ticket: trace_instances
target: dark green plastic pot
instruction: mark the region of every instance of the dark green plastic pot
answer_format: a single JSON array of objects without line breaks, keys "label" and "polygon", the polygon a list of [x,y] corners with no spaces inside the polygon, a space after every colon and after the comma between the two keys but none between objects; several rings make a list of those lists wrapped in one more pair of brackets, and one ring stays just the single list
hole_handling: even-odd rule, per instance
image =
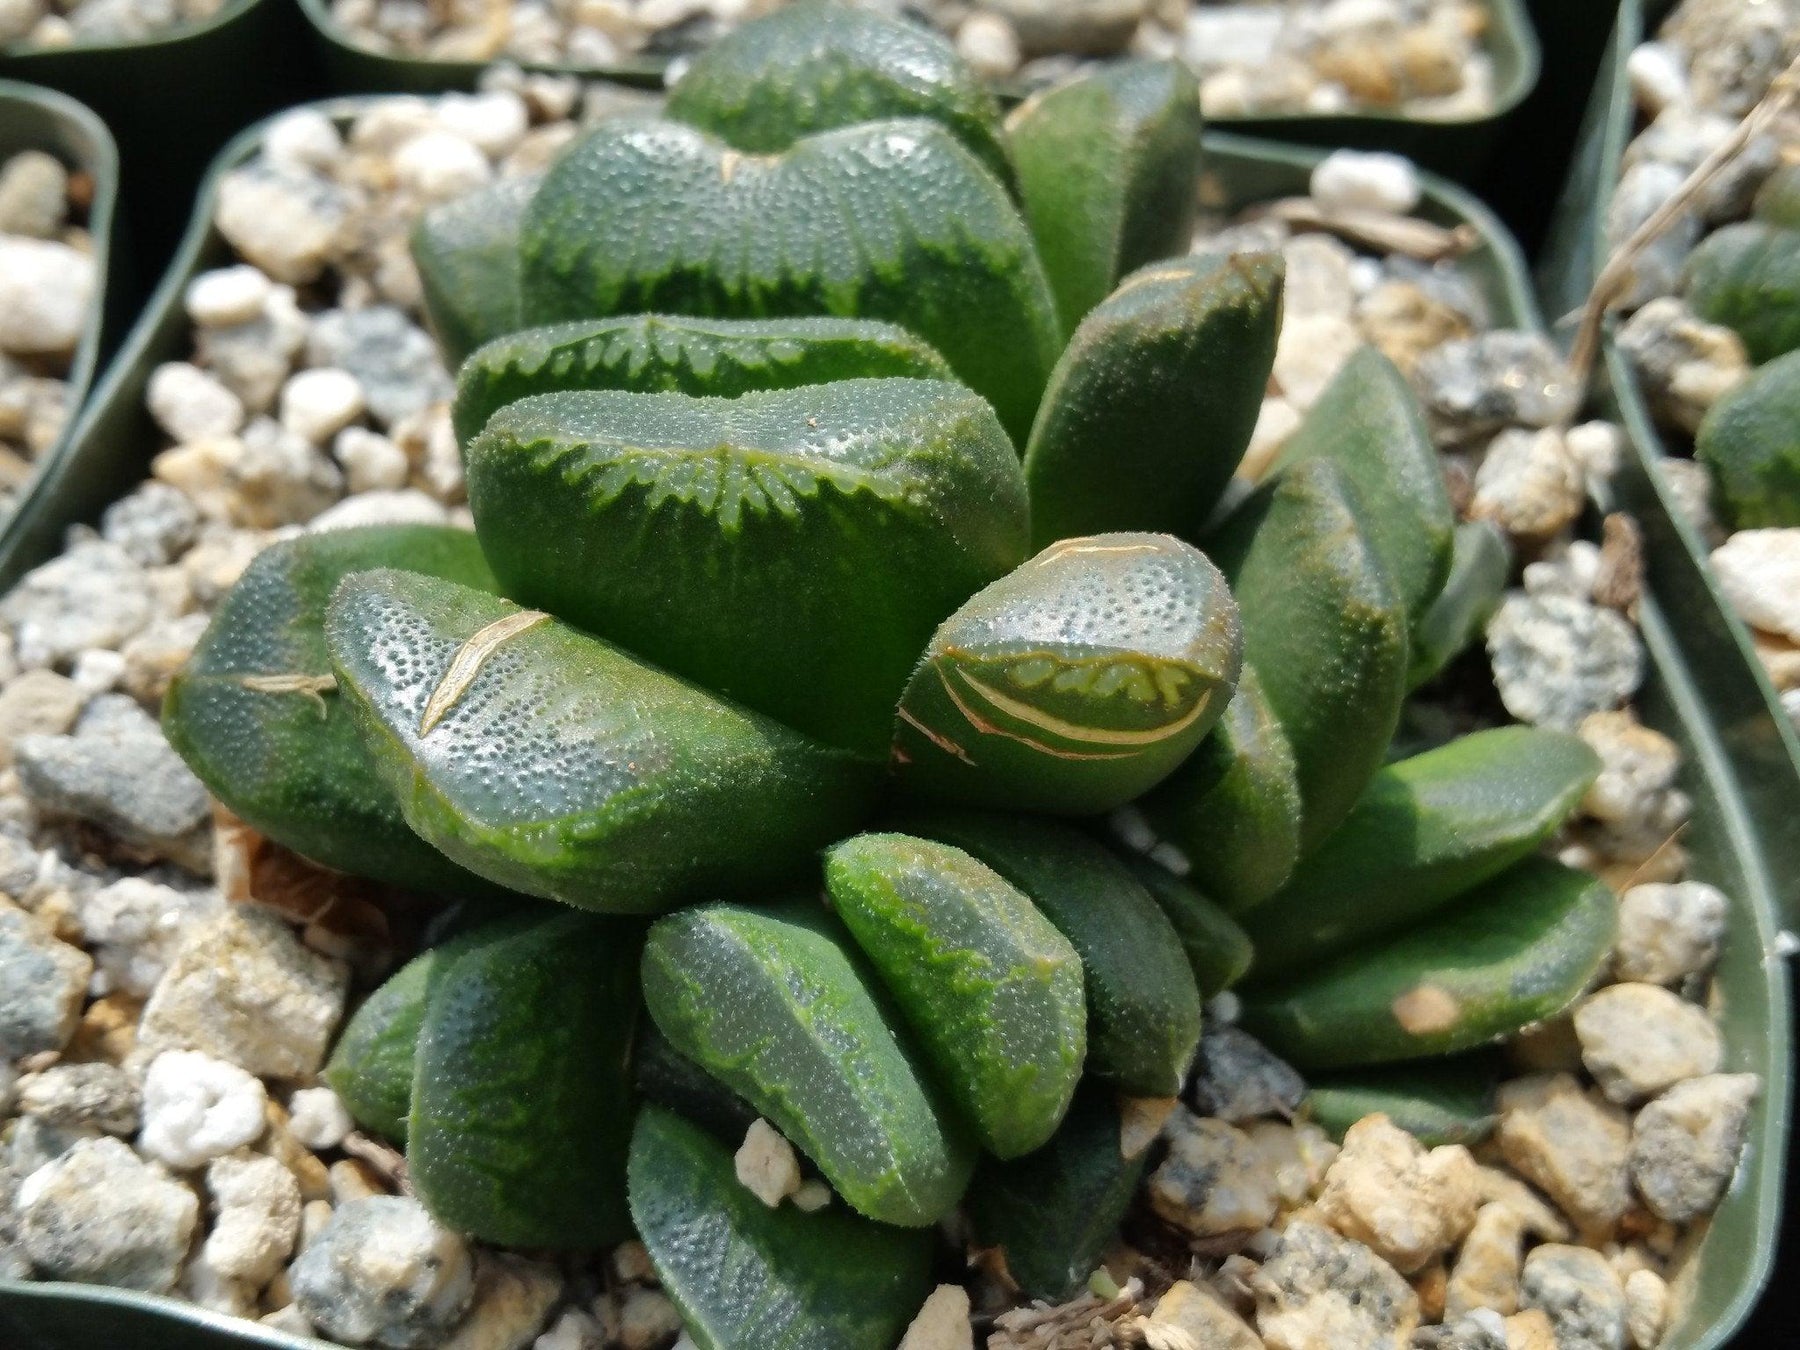
[{"label": "dark green plastic pot", "polygon": [[105,126],[90,110],[62,94],[0,79],[0,162],[30,148],[48,152],[73,169],[84,171],[94,183],[87,219],[96,261],[96,302],[68,372],[69,413],[57,441],[40,457],[11,514],[0,515],[0,556],[4,556],[16,531],[22,528],[46,479],[55,476],[55,465],[71,453],[82,407],[96,373],[129,316],[129,286],[117,264],[119,164],[115,145]]},{"label": "dark green plastic pot", "polygon": [[120,148],[124,193],[132,223],[134,245],[147,277],[158,273],[184,224],[198,179],[226,139],[259,116],[322,93],[323,81],[307,29],[292,0],[226,0],[216,15],[137,41],[81,44],[57,48],[16,45],[0,49],[0,76],[58,89],[92,108],[110,128]]},{"label": "dark green plastic pot", "polygon": [[[1487,0],[1492,20],[1486,46],[1495,64],[1495,108],[1482,117],[1450,121],[1427,121],[1397,113],[1375,112],[1328,116],[1293,114],[1218,119],[1216,125],[1233,133],[1273,137],[1320,146],[1396,151],[1463,182],[1474,182],[1487,161],[1505,120],[1534,89],[1542,57],[1535,30],[1522,0]],[[335,87],[348,92],[437,91],[472,88],[485,66],[480,62],[432,59],[376,52],[360,45],[331,19],[329,0],[298,0],[314,30]],[[665,57],[643,57],[608,68],[555,65],[526,67],[636,83],[661,84],[671,61]],[[1018,89],[1006,89],[1007,97],[1018,96]]]},{"label": "dark green plastic pot", "polygon": [[[1800,875],[1770,851],[1757,817],[1766,804],[1746,788],[1697,680],[1668,634],[1668,613],[1684,616],[1685,598],[1675,595],[1643,606],[1653,672],[1641,704],[1646,719],[1679,741],[1687,761],[1683,785],[1696,799],[1695,819],[1685,839],[1697,876],[1719,885],[1733,900],[1732,923],[1719,974],[1728,1047],[1727,1068],[1761,1073],[1769,1086],[1755,1109],[1744,1164],[1698,1251],[1665,1350],[1707,1350],[1722,1345],[1751,1308],[1766,1276],[1779,1216],[1788,1098],[1789,1011],[1786,969],[1776,953],[1780,923],[1773,877]],[[208,225],[218,175],[253,151],[259,128],[233,142],[210,174],[182,250],[82,422],[83,448],[92,469],[111,484],[107,493],[65,508],[63,522],[92,518],[105,503],[143,475],[159,442],[140,410],[145,379],[156,362],[185,354],[186,324],[180,305],[182,290],[195,271],[223,260],[225,246]],[[163,1299],[83,1286],[0,1282],[0,1346],[15,1350],[88,1350],[105,1345],[150,1350],[216,1350],[227,1345],[297,1348],[315,1344],[236,1323]],[[1424,214],[1445,224],[1468,222],[1483,241],[1464,261],[1502,324],[1537,327],[1538,313],[1518,251],[1481,203],[1442,179],[1426,176]],[[1226,208],[1302,191],[1320,152],[1211,133],[1206,181],[1210,201]],[[32,562],[55,552],[53,537]]]}]

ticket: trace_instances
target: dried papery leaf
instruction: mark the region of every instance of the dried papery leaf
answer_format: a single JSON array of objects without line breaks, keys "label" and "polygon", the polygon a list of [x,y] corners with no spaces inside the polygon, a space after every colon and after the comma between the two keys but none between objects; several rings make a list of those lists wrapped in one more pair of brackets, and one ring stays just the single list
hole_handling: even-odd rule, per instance
[{"label": "dried papery leaf", "polygon": [[1277,219],[1300,231],[1321,231],[1337,235],[1351,243],[1386,253],[1396,253],[1425,262],[1460,258],[1481,243],[1477,229],[1466,223],[1447,228],[1413,217],[1403,217],[1372,210],[1340,208],[1327,210],[1307,196],[1275,200],[1247,214],[1252,218],[1267,216]]},{"label": "dried papery leaf", "polygon": [[428,735],[456,705],[475,681],[485,664],[505,642],[549,619],[550,615],[541,611],[523,610],[496,620],[470,637],[456,653],[422,712],[418,733],[422,737]]},{"label": "dried papery leaf", "polygon": [[237,678],[237,684],[253,692],[276,694],[297,694],[309,697],[315,704],[322,718],[328,713],[328,707],[323,696],[336,691],[336,679],[330,675],[285,674],[281,675],[248,675]]}]

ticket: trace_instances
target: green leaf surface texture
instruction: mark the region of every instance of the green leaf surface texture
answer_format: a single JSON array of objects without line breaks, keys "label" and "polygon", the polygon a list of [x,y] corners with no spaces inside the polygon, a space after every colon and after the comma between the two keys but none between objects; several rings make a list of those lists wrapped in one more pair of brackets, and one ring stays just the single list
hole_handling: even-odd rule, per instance
[{"label": "green leaf surface texture", "polygon": [[1683,292],[1689,307],[1703,319],[1726,326],[1739,333],[1753,365],[1760,365],[1800,347],[1800,229],[1772,224],[1766,220],[1752,220],[1725,226],[1706,237],[1689,256],[1683,276]]},{"label": "green leaf surface texture", "polygon": [[1800,350],[1770,360],[1717,400],[1705,416],[1696,434],[1695,456],[1712,471],[1714,502],[1732,530],[1800,527]]},{"label": "green leaf surface texture", "polygon": [[1202,998],[1208,1000],[1234,985],[1252,967],[1253,945],[1249,934],[1231,915],[1186,881],[1146,858],[1129,857],[1125,860],[1133,874],[1160,907],[1178,935]]},{"label": "green leaf surface texture", "polygon": [[452,368],[479,345],[521,327],[519,233],[525,210],[541,181],[540,174],[506,178],[425,211],[410,238],[428,325]]}]

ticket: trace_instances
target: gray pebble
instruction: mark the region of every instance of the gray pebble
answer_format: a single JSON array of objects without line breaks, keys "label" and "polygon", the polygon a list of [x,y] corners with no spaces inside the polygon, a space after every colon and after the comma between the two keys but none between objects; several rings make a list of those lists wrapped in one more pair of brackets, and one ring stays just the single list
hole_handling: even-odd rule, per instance
[{"label": "gray pebble", "polygon": [[306,1318],[325,1335],[350,1345],[374,1345],[399,1350],[419,1350],[439,1344],[462,1318],[473,1296],[473,1266],[469,1250],[460,1237],[436,1224],[418,1201],[400,1197],[378,1196],[354,1200],[341,1206],[290,1269],[294,1301]]},{"label": "gray pebble", "polygon": [[1614,708],[1637,691],[1642,679],[1643,654],[1638,634],[1620,614],[1567,596],[1512,593],[1504,601],[1487,629],[1487,645],[1498,690],[1507,710],[1523,722],[1572,731],[1589,715]]},{"label": "gray pebble", "polygon": [[174,1288],[199,1216],[196,1193],[140,1159],[127,1144],[117,1139],[104,1138],[79,1142],[61,1158],[22,1181],[17,1199],[22,1245],[39,1272],[47,1277],[156,1292]]},{"label": "gray pebble", "polygon": [[451,396],[454,386],[429,335],[396,306],[378,305],[358,310],[332,310],[314,319],[308,343],[309,365],[337,367],[352,373],[362,385],[371,415],[386,427]]},{"label": "gray pebble", "polygon": [[1306,1095],[1306,1085],[1300,1074],[1245,1031],[1228,1025],[1209,1025],[1203,1034],[1198,1057],[1198,1073],[1191,1092],[1196,1113],[1238,1123],[1268,1116],[1291,1117]]},{"label": "gray pebble", "polygon": [[93,961],[81,950],[59,940],[39,918],[0,898],[0,1060],[10,1061],[45,1051],[60,1051],[74,1033]]},{"label": "gray pebble", "polygon": [[1755,1074],[1714,1074],[1679,1083],[1642,1109],[1634,1122],[1630,1158],[1631,1177],[1651,1210],[1670,1222],[1687,1223],[1712,1211],[1736,1168],[1748,1124],[1749,1110],[1760,1090],[1760,1079]]},{"label": "gray pebble", "polygon": [[1580,392],[1548,339],[1539,334],[1510,330],[1495,330],[1469,338],[1445,343],[1422,356],[1414,370],[1414,381],[1440,444],[1459,444],[1485,437],[1508,426],[1547,427],[1573,415]]},{"label": "gray pebble", "polygon": [[111,1135],[127,1136],[136,1133],[140,1122],[141,1099],[138,1087],[123,1069],[105,1062],[58,1064],[22,1079],[18,1089],[20,1111],[62,1128],[90,1128]]},{"label": "gray pebble", "polygon": [[135,561],[145,566],[167,565],[180,556],[197,538],[201,518],[197,509],[188,495],[169,485],[151,479],[107,508],[101,519],[101,537],[123,549]]},{"label": "gray pebble", "polygon": [[1546,1244],[1532,1250],[1525,1259],[1521,1281],[1520,1307],[1540,1309],[1547,1315],[1555,1332],[1557,1350],[1626,1350],[1626,1302],[1621,1282],[1604,1255],[1593,1249],[1562,1244]]}]

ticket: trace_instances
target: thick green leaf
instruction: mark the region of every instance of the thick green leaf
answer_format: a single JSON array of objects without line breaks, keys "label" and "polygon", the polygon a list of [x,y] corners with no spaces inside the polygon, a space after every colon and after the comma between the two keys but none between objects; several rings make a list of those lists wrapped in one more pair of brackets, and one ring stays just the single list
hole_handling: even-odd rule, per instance
[{"label": "thick green leaf", "polygon": [[325,625],[341,696],[410,825],[455,860],[509,888],[596,910],[648,913],[732,885],[754,886],[796,873],[814,849],[856,827],[873,790],[871,766],[729,703],[562,624],[469,588],[410,573],[383,571],[355,575],[340,586]]},{"label": "thick green leaf", "polygon": [[814,902],[794,902],[767,910],[719,903],[666,916],[652,928],[643,959],[644,994],[651,1014],[674,1048],[744,1098],[808,1156],[850,1205],[874,1220],[908,1227],[928,1226],[944,1217],[959,1201],[973,1168],[974,1151],[939,1103],[894,1011],[873,993],[870,973],[841,924]]},{"label": "thick green leaf", "polygon": [[1792,351],[1765,364],[1713,404],[1696,432],[1695,455],[1712,470],[1715,502],[1731,529],[1800,527],[1800,351]]},{"label": "thick green leaf", "polygon": [[447,968],[462,954],[498,935],[518,931],[543,920],[543,912],[520,914],[463,932],[419,954],[374,990],[347,1021],[324,1070],[324,1076],[359,1126],[395,1142],[405,1143],[412,1094],[416,1050],[430,994]]},{"label": "thick green leaf", "polygon": [[1209,548],[1230,581],[1239,604],[1247,664],[1255,668],[1264,693],[1292,748],[1302,806],[1300,849],[1303,857],[1342,821],[1381,762],[1396,727],[1405,689],[1408,649],[1406,609],[1366,529],[1348,473],[1331,460],[1314,458],[1293,465],[1256,493],[1227,522]]},{"label": "thick green leaf", "polygon": [[1189,861],[1192,881],[1236,915],[1266,900],[1287,880],[1299,855],[1301,802],[1293,751],[1267,699],[1253,666],[1244,664],[1237,688],[1213,732],[1183,765],[1141,803],[1143,811],[1162,837],[1179,848]]},{"label": "thick green leaf", "polygon": [[679,1309],[688,1334],[701,1350],[876,1350],[896,1344],[931,1290],[931,1234],[879,1225],[835,1207],[810,1214],[788,1205],[770,1210],[736,1179],[731,1152],[702,1130],[666,1110],[648,1106],[640,1112],[632,1137],[629,1168],[631,1215],[664,1289]]},{"label": "thick green leaf", "polygon": [[1456,518],[1419,401],[1402,373],[1374,346],[1365,346],[1354,353],[1318,398],[1280,452],[1277,469],[1318,457],[1339,465],[1353,490],[1356,514],[1413,623],[1417,624],[1443,588],[1450,569]]},{"label": "thick green leaf", "polygon": [[892,321],[912,331],[942,354],[962,380],[990,401],[1016,445],[1022,445],[1061,342],[1052,300],[1026,226],[1000,183],[941,126],[919,119],[870,123],[808,137],[775,156],[748,156],[699,131],[672,122],[620,119],[600,125],[563,153],[532,202],[522,232],[524,316],[530,324],[640,312],[743,318],[827,314]]},{"label": "thick green leaf", "polygon": [[1502,599],[1512,566],[1512,550],[1504,532],[1490,520],[1470,520],[1455,527],[1449,575],[1435,599],[1416,622],[1411,635],[1408,686],[1413,690],[1439,673],[1480,635]]},{"label": "thick green leaf", "polygon": [[488,590],[496,585],[472,533],[434,526],[403,525],[324,531],[277,543],[260,553],[221,602],[186,667],[172,680],[163,711],[163,729],[172,745],[219,800],[261,833],[327,867],[423,891],[487,889],[486,883],[459,868],[408,828],[392,789],[382,781],[343,703],[331,686],[332,669],[323,630],[327,603],[342,578],[355,572],[396,565]]},{"label": "thick green leaf", "polygon": [[1137,271],[1081,321],[1052,374],[1025,454],[1035,538],[1041,546],[1062,537],[1114,530],[1161,530],[1196,539],[1243,456],[1261,407],[1281,323],[1284,265],[1279,253],[1245,253],[1226,256],[1200,255],[1159,263]]},{"label": "thick green leaf", "polygon": [[1378,1064],[1453,1053],[1482,1045],[1561,1012],[1578,997],[1609,954],[1617,933],[1617,903],[1611,891],[1594,877],[1539,857],[1524,861],[1405,934],[1350,951],[1288,981],[1245,996],[1243,1024],[1271,1049],[1303,1070]]},{"label": "thick green leaf", "polygon": [[641,1021],[633,1063],[636,1088],[642,1098],[701,1126],[735,1151],[759,1113],[717,1079],[675,1049],[650,1017]]},{"label": "thick green leaf", "polygon": [[1312,1080],[1304,1108],[1316,1123],[1340,1141],[1351,1125],[1370,1114],[1381,1113],[1429,1148],[1449,1144],[1476,1145],[1487,1137],[1498,1120],[1493,1095],[1498,1066],[1490,1054],[1478,1053],[1411,1064],[1326,1075]]},{"label": "thick green leaf", "polygon": [[1758,190],[1754,201],[1753,214],[1755,218],[1774,226],[1793,228],[1800,228],[1800,164],[1787,163],[1779,167],[1766,179]]},{"label": "thick green leaf", "polygon": [[1689,257],[1682,282],[1688,306],[1703,318],[1730,327],[1741,336],[1753,364],[1759,365],[1800,347],[1800,230],[1756,220],[1726,226],[1705,238]]},{"label": "thick green leaf", "polygon": [[524,397],[560,391],[612,389],[733,398],[755,390],[784,389],[848,379],[890,377],[952,380],[948,365],[926,343],[893,324],[838,318],[722,320],[662,315],[633,315],[548,325],[509,334],[475,350],[459,369],[453,419],[459,445],[466,448],[497,410]]},{"label": "thick green leaf", "polygon": [[1194,887],[1154,862],[1136,857],[1126,859],[1128,866],[1165,914],[1178,935],[1203,999],[1209,999],[1233,985],[1251,968],[1254,945],[1245,929],[1220,907]]},{"label": "thick green leaf", "polygon": [[946,38],[921,24],[897,20],[849,4],[794,3],[734,29],[697,56],[670,93],[665,110],[669,117],[712,133],[739,150],[765,155],[785,150],[801,137],[869,121],[923,117],[939,123],[1006,185],[1013,185],[1013,169],[1002,140],[998,104],[988,87]]},{"label": "thick green leaf", "polygon": [[987,1151],[1004,1159],[1032,1151],[1048,1139],[1066,1111],[1082,1069],[1087,1043],[1082,963],[1074,948],[1028,899],[993,870],[959,849],[934,841],[889,833],[859,835],[826,851],[825,877],[833,905],[888,989],[944,1088]]},{"label": "thick green leaf", "polygon": [[959,384],[897,379],[848,381],[718,399],[611,391],[552,394],[518,401],[496,414],[468,450],[468,491],[484,548],[507,593],[831,744],[882,756],[891,742],[894,706],[936,624],[966,597],[1023,560],[1028,510],[1018,461],[986,402]]},{"label": "thick green leaf", "polygon": [[531,176],[506,178],[424,212],[411,236],[411,252],[418,270],[427,321],[449,365],[453,367],[479,345],[521,327],[519,233],[525,210],[542,179]]},{"label": "thick green leaf", "polygon": [[630,1055],[640,1004],[636,974],[643,933],[640,923],[564,911],[528,927],[477,941],[450,961],[431,989],[418,1042],[407,1150],[409,1176],[418,1198],[446,1226],[490,1242],[529,1247],[594,1248],[623,1240],[631,1232],[624,1188],[632,1109]]},{"label": "thick green leaf", "polygon": [[1200,1031],[1200,996],[1177,933],[1158,905],[1120,859],[1075,827],[1046,820],[977,812],[923,811],[906,814],[898,828],[955,846],[979,859],[1024,893],[1068,939],[1082,959],[1089,1016],[1087,1072],[1130,1096],[1169,1097],[1178,1093],[1197,1049]]},{"label": "thick green leaf", "polygon": [[1574,809],[1600,772],[1599,758],[1579,737],[1547,729],[1512,726],[1475,733],[1381,769],[1373,778],[1345,822],[1299,865],[1285,887],[1245,919],[1256,944],[1255,978],[1260,982],[1312,967],[1324,957],[1408,927],[1539,849]]},{"label": "thick green leaf", "polygon": [[1121,1112],[1111,1095],[1090,1086],[1081,1091],[1052,1141],[1036,1152],[1008,1162],[984,1159],[970,1188],[965,1207],[978,1245],[1001,1248],[1010,1274],[1028,1296],[1058,1303],[1079,1294],[1115,1237],[1145,1166],[1146,1150],[1129,1159],[1123,1155]]},{"label": "thick green leaf", "polygon": [[1217,569],[1196,549],[1167,535],[1111,534],[1060,541],[976,594],[938,628],[904,694],[893,736],[899,782],[915,794],[971,805],[1085,815],[1116,808],[1160,781],[1185,760],[1222,713],[1240,672],[1241,644],[1235,605]]},{"label": "thick green leaf", "polygon": [[1195,221],[1201,163],[1202,116],[1198,85],[1192,73],[1176,60],[1117,62],[1033,96],[1008,117],[1006,130],[1018,174],[1024,210],[1052,286],[1065,333],[1073,330],[1125,274],[1147,263],[1187,252]]}]

